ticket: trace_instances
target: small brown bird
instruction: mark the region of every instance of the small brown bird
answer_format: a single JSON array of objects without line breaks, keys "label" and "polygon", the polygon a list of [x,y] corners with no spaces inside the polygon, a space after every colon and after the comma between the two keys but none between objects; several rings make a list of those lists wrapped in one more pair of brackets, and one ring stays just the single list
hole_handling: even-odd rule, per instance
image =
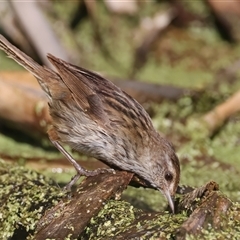
[{"label": "small brown bird", "polygon": [[113,171],[112,169],[108,170],[97,169],[93,171],[89,171],[81,167],[63,147],[62,143],[70,145],[70,147],[80,152],[100,160],[110,166],[132,172],[136,174],[151,184],[151,186],[161,191],[167,199],[172,210],[174,213],[174,205],[172,197],[174,197],[180,178],[180,167],[178,159],[171,144],[156,131],[153,126],[150,117],[140,104],[127,94],[108,80],[92,72],[68,63],[49,54],[47,56],[49,60],[57,70],[56,72],[35,62],[35,61],[8,42],[4,37],[0,35],[0,49],[34,75],[42,88],[48,96],[50,113],[52,117],[52,127],[48,132],[50,140],[55,146],[71,163],[75,167],[77,174],[70,183],[71,186],[81,175],[92,176],[105,171]]}]

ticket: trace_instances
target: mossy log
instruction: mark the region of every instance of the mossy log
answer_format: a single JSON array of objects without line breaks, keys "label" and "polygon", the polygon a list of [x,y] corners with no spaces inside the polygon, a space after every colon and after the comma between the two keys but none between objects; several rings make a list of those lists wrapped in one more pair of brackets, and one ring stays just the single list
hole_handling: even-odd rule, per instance
[{"label": "mossy log", "polygon": [[19,166],[12,166],[0,160],[0,182],[1,186],[0,191],[0,239],[7,239],[93,239],[167,239],[171,238],[181,239],[185,239],[187,235],[201,236],[203,230],[207,230],[210,224],[215,231],[228,229],[230,219],[233,226],[231,230],[234,234],[234,227],[237,227],[240,206],[238,208],[219,191],[217,183],[211,182],[203,186],[192,191],[190,187],[176,199],[176,208],[177,214],[172,214],[167,211],[163,212],[147,212],[141,209],[134,208],[130,203],[120,200],[122,191],[126,188],[134,174],[118,170],[116,174],[107,173],[85,179],[77,186],[76,190],[70,193],[62,190],[52,181],[42,175]]}]

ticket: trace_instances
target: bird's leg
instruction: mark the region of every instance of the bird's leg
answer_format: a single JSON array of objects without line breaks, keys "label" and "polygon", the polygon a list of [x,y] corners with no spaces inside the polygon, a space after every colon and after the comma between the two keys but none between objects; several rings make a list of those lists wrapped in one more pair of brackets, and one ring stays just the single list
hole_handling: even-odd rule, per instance
[{"label": "bird's leg", "polygon": [[66,191],[70,192],[72,187],[78,180],[81,176],[78,172],[74,177],[72,177],[71,181],[64,187],[64,191],[65,189]]},{"label": "bird's leg", "polygon": [[115,173],[115,171],[113,169],[101,168],[91,171],[85,169],[79,165],[76,161],[62,146],[58,141],[52,140],[50,139],[53,144],[68,160],[74,167],[76,169],[77,173],[72,179],[66,187],[68,188],[68,189],[72,187],[80,177],[81,176],[87,176],[85,177],[91,176],[95,176],[101,173],[112,172],[110,173]]}]

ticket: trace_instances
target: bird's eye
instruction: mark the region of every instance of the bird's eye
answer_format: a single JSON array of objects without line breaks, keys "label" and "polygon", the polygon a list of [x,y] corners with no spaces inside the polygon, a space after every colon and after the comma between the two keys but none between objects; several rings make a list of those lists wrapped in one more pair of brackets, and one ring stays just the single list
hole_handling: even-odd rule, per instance
[{"label": "bird's eye", "polygon": [[173,180],[173,176],[172,173],[169,172],[165,174],[165,180],[169,182]]}]

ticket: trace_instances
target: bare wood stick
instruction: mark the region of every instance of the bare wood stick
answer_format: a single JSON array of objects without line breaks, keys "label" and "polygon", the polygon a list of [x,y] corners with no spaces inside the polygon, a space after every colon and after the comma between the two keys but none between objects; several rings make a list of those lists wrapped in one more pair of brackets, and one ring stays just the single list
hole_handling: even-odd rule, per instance
[{"label": "bare wood stick", "polygon": [[177,101],[177,100],[185,95],[196,95],[197,91],[182,88],[168,85],[152,84],[147,82],[143,82],[136,80],[114,80],[114,83],[130,95],[136,99],[137,99],[137,101],[141,103],[152,102],[160,103],[164,100]]},{"label": "bare wood stick", "polygon": [[220,127],[229,117],[236,113],[240,111],[240,91],[238,91],[223,103],[219,105],[212,110],[207,113],[203,116],[203,120],[207,123],[209,127],[212,132],[216,131],[216,129]]},{"label": "bare wood stick", "polygon": [[[37,1],[20,2],[16,1],[10,1],[13,10],[15,14],[16,18],[24,32],[25,32],[30,41],[35,48],[45,65],[52,67],[47,59],[46,54],[51,52],[53,54],[65,60],[69,60],[68,55],[64,49],[61,45],[53,30],[51,29],[50,25],[44,16],[44,15],[38,5]],[[38,34],[43,33],[45,34]]]},{"label": "bare wood stick", "polygon": [[[141,25],[142,25],[139,31],[139,35],[143,35],[142,40],[141,38],[142,42],[139,45],[135,51],[135,56],[131,74],[131,77],[135,75],[136,71],[140,71],[138,70],[143,67],[143,66],[146,62],[149,51],[158,38],[160,33],[167,29],[167,28],[175,17],[176,17],[176,13],[174,9],[168,9],[166,12],[162,13],[157,13],[152,19],[147,21],[143,21]],[[145,23],[148,22],[148,24]]]},{"label": "bare wood stick", "polygon": [[238,25],[239,27],[240,17],[240,4],[239,0],[224,1],[206,0],[205,2],[207,3],[209,7],[214,18],[216,27],[222,37],[230,42],[236,42],[240,40],[239,30]]},{"label": "bare wood stick", "polygon": [[[19,72],[15,75],[9,72],[9,74],[3,73],[0,74],[0,119],[9,125],[34,135],[40,134],[41,135],[46,135],[47,128],[51,121],[51,118],[49,114],[48,107],[45,95],[39,88],[40,87],[31,80],[35,79],[28,73],[23,73]],[[25,84],[22,83],[21,80],[25,80]]]}]

